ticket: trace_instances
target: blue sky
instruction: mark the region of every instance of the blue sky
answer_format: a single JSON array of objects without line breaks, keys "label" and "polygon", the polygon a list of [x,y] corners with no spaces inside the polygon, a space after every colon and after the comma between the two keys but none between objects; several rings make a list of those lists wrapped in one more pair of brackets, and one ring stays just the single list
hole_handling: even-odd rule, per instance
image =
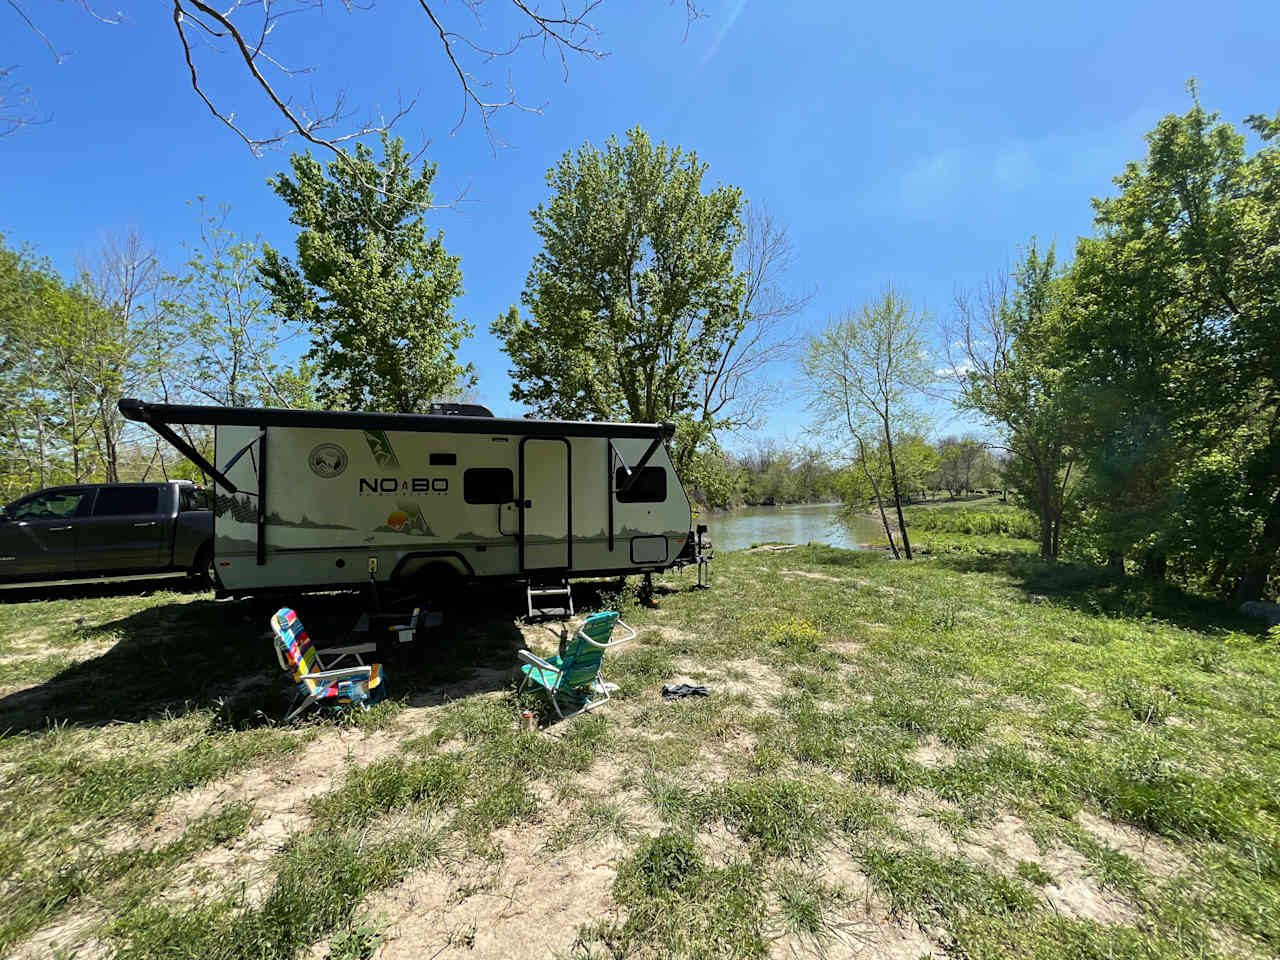
[{"label": "blue sky", "polygon": [[[571,60],[565,83],[556,62],[531,49],[488,72],[501,84],[508,70],[524,101],[545,105],[541,115],[505,112],[494,127],[509,146],[493,151],[474,115],[454,134],[460,95],[418,5],[386,1],[368,12],[347,13],[340,3],[281,21],[279,49],[289,63],[317,68],[296,90],[315,89],[320,100],[342,88],[352,104],[393,106],[398,93],[420,99],[398,130],[411,144],[430,139],[440,201],[466,190],[466,203],[430,215],[462,262],[466,292],[456,310],[477,328],[462,355],[480,369],[479,394],[501,415],[520,412],[507,398],[507,362],[488,334],[489,321],[518,299],[536,245],[528,213],[545,196],[544,173],[564,151],[640,124],[655,137],[698,151],[714,181],[736,184],[789,225],[797,256],[789,285],[817,291],[800,324],[811,329],[891,282],[924,308],[945,313],[955,291],[1009,264],[1032,234],[1066,247],[1091,226],[1090,198],[1110,191],[1110,178],[1143,153],[1142,135],[1163,114],[1187,109],[1186,80],[1197,76],[1203,103],[1233,122],[1280,107],[1280,62],[1273,50],[1280,15],[1273,1],[1200,3],[936,4],[765,3],[760,0],[713,0],[686,36],[682,4],[608,1],[592,16],[608,58]],[[136,226],[174,267],[196,226],[189,202],[199,194],[232,206],[231,227],[289,249],[294,231],[264,180],[287,164],[287,150],[257,158],[207,113],[191,91],[168,10],[147,0],[114,0],[131,19],[114,27],[95,21],[73,3],[36,7],[28,10],[65,57],[60,65],[7,7],[0,9],[6,55],[51,121],[0,140],[0,229],[12,243],[31,243],[66,273],[108,233]],[[271,123],[227,55],[204,60],[210,85],[251,123]],[[806,420],[801,403],[784,389],[766,433],[797,439]],[[504,36],[504,8],[489,0],[489,33]],[[456,0],[439,9],[461,27],[467,23]],[[780,359],[772,376],[787,384],[792,370]]]}]

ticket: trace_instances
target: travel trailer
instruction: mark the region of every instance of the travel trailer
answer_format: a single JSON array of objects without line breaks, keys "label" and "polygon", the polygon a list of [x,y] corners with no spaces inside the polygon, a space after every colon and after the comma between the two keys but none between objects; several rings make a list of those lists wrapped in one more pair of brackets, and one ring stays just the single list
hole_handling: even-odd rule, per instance
[{"label": "travel trailer", "polygon": [[[694,561],[691,506],[666,449],[674,424],[601,423],[497,418],[482,406],[457,404],[439,405],[428,415],[170,405],[123,399],[118,407],[125,418],[147,425],[199,466],[217,487],[214,508],[214,564],[224,592],[237,595],[268,591],[347,588],[374,582],[413,588],[456,578],[519,578],[529,583],[531,611],[537,594],[568,594],[569,578],[650,573]],[[208,461],[178,431],[187,424],[213,427],[215,455]]]}]

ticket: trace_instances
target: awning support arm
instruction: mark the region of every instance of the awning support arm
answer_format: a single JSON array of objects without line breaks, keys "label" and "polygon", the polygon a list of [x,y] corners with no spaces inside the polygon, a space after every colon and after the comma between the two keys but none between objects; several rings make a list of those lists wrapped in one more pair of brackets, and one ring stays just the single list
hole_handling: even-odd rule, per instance
[{"label": "awning support arm", "polygon": [[194,463],[206,474],[230,493],[238,493],[238,487],[183,438],[171,429],[169,425],[161,421],[147,418],[142,420],[180,453]]}]

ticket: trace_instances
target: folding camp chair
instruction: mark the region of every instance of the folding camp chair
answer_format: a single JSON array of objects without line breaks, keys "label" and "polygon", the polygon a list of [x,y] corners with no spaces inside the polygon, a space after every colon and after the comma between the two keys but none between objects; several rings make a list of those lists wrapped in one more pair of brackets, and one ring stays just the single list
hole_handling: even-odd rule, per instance
[{"label": "folding camp chair", "polygon": [[[298,691],[285,719],[286,723],[314,704],[334,708],[357,703],[364,708],[383,699],[386,693],[380,664],[364,664],[360,655],[376,651],[376,643],[366,643],[320,650],[314,646],[294,611],[283,607],[271,619],[277,658],[282,669],[292,674]],[[338,669],[337,664],[348,657],[356,661],[355,665]]]},{"label": "folding camp chair", "polygon": [[[635,638],[637,632],[620,620],[617,612],[603,612],[589,616],[579,630],[566,643],[560,656],[544,659],[526,650],[519,651],[518,656],[526,664],[520,668],[524,675],[519,690],[531,681],[544,690],[559,718],[564,719],[598,707],[610,699],[610,685],[605,683],[602,673],[602,663],[605,650]],[[616,623],[630,634],[618,640],[609,640]]]}]

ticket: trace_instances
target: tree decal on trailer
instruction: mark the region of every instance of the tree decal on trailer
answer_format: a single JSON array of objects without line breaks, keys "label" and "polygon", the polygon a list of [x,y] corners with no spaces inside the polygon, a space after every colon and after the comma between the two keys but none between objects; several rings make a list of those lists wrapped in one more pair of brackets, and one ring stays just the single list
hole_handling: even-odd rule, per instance
[{"label": "tree decal on trailer", "polygon": [[373,455],[380,466],[392,469],[399,469],[400,463],[384,431],[367,431],[362,431]]}]

